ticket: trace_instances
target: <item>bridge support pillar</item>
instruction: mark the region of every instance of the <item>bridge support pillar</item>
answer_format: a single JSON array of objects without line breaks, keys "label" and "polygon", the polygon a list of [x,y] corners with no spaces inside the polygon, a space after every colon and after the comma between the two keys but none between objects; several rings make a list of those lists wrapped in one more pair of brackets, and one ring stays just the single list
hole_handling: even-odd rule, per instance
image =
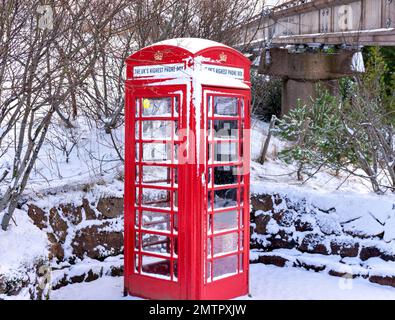
[{"label": "bridge support pillar", "polygon": [[323,80],[319,81],[297,80],[283,77],[283,81],[282,92],[281,111],[281,115],[288,114],[290,110],[297,107],[299,103],[302,105],[309,104],[312,98],[316,98],[319,92],[317,91],[318,86],[322,89],[326,90],[333,95],[337,95],[339,91],[338,82],[337,80]]},{"label": "bridge support pillar", "polygon": [[263,52],[259,69],[259,73],[283,78],[282,103],[282,115],[286,114],[292,109],[298,107],[298,99],[303,103],[308,103],[311,98],[317,97],[317,84],[319,83],[332,94],[338,94],[338,88],[337,79],[347,76],[353,75],[359,72],[363,71],[363,62],[356,63],[356,51],[345,50],[340,52],[330,54],[321,52],[290,53],[287,49],[272,48]]}]

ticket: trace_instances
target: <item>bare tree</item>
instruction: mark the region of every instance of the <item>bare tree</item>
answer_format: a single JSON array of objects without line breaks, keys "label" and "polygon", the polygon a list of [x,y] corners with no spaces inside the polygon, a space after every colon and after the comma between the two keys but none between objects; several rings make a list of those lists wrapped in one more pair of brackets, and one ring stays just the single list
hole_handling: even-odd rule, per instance
[{"label": "bare tree", "polygon": [[[124,90],[124,61],[129,54],[142,47],[160,40],[177,37],[201,37],[219,41],[232,45],[239,40],[234,30],[255,13],[258,0],[215,0],[211,1],[185,0],[95,0],[49,0],[45,5],[40,1],[8,0],[0,3],[0,105],[0,183],[4,186],[0,190],[0,212],[4,212],[2,228],[7,229],[13,213],[27,184],[31,173],[54,119],[62,122],[67,130],[77,127],[78,116],[85,117],[95,126],[109,134],[114,148],[120,160],[123,160],[123,145],[114,130],[123,126]],[[74,150],[74,143],[68,144],[61,140],[52,140],[52,144],[64,151],[67,159]]]},{"label": "bare tree", "polygon": [[[123,146],[116,139],[113,130],[123,125],[125,59],[132,52],[152,43],[169,38],[182,37],[197,37],[215,40],[231,45],[239,41],[239,37],[234,31],[239,25],[251,18],[256,10],[259,0],[233,0],[229,1],[221,0],[208,1],[194,0],[179,1],[151,0],[140,0],[138,1],[128,1],[122,12],[107,25],[106,29],[94,36],[98,58],[87,80],[87,85],[82,88],[78,94],[79,106],[87,116],[93,119],[96,126],[104,128],[106,133],[110,134],[113,142],[114,148],[122,161]],[[96,29],[95,20],[90,28]]]},{"label": "bare tree", "polygon": [[[353,148],[359,167],[363,170],[371,184],[373,191],[379,194],[383,193],[388,189],[395,193],[395,151],[394,138],[395,132],[392,124],[386,120],[388,116],[384,109],[382,99],[377,91],[381,88],[378,84],[375,86],[369,85],[372,80],[366,81],[365,77],[357,78],[355,90],[348,100],[340,110],[343,123],[346,129],[345,132],[349,137],[348,141]],[[380,182],[385,178],[386,182]]]},{"label": "bare tree", "polygon": [[[96,37],[123,7],[121,1],[115,5],[101,0],[102,6],[113,9],[92,29],[88,23],[94,19],[89,1],[62,1],[42,6],[40,1],[27,2],[14,0],[3,2],[0,12],[4,13],[0,29],[6,44],[1,51],[1,74],[2,85],[0,94],[1,104],[0,122],[1,128],[0,143],[1,147],[10,140],[14,157],[9,173],[2,175],[2,180],[9,181],[0,201],[0,211],[5,211],[2,222],[2,228],[6,230],[19,199],[25,188],[46,136],[50,124],[54,114],[70,125],[70,118],[77,115],[76,94],[87,78],[98,59]],[[76,32],[76,25],[82,30],[87,27],[90,32],[82,33]]]}]

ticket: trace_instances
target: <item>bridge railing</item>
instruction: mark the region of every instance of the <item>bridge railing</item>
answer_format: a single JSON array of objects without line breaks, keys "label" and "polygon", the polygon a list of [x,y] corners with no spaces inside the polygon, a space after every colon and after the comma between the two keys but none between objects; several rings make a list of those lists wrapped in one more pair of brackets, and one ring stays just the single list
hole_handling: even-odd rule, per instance
[{"label": "bridge railing", "polygon": [[280,4],[277,5],[272,8],[272,11],[277,13],[285,9],[288,9],[297,6],[312,2],[314,2],[314,0],[287,0],[289,1],[285,1]]},{"label": "bridge railing", "polygon": [[317,43],[330,44],[347,44],[355,46],[362,45],[384,45],[388,46],[395,45],[395,0],[290,0],[264,11],[244,27],[245,43],[261,46],[260,42],[280,45],[289,44]]}]

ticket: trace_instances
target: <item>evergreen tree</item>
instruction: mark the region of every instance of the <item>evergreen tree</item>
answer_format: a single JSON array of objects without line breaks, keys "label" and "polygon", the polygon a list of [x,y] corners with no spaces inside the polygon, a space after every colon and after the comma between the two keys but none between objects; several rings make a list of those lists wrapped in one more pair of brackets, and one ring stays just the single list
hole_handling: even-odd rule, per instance
[{"label": "evergreen tree", "polygon": [[389,123],[395,124],[395,48],[391,47],[385,47],[381,48],[377,47],[367,47],[365,51],[366,71],[362,78],[364,85],[371,93],[372,97],[379,99],[387,114],[387,118]]}]

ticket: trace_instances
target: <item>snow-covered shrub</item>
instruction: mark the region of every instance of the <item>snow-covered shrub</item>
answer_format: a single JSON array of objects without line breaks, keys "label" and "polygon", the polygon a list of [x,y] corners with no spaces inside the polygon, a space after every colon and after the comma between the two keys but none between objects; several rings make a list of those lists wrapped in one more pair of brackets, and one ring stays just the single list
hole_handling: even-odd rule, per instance
[{"label": "snow-covered shrub", "polygon": [[275,130],[281,137],[294,142],[292,146],[281,151],[279,155],[281,159],[288,163],[295,161],[299,164],[299,177],[302,170],[308,168],[313,169],[320,168],[325,165],[336,170],[348,165],[356,163],[352,150],[346,142],[347,138],[343,131],[344,127],[339,110],[339,102],[337,98],[332,96],[326,91],[322,91],[314,101],[313,99],[310,106],[304,105],[292,110],[279,121]]}]

